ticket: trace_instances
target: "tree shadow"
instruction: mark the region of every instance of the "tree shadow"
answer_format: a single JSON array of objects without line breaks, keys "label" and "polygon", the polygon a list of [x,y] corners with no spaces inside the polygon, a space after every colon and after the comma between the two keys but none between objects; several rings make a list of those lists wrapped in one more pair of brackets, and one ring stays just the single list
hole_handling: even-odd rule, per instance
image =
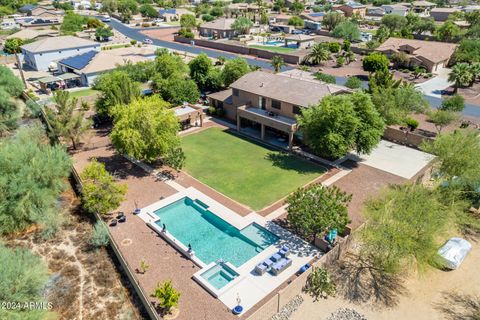
[{"label": "tree shadow", "polygon": [[131,176],[138,178],[149,176],[149,173],[144,170],[131,162],[123,156],[118,154],[114,154],[114,155],[106,157],[96,157],[97,161],[105,164],[105,169],[115,177],[122,180],[126,179]]},{"label": "tree shadow", "polygon": [[380,307],[392,307],[397,305],[399,296],[407,292],[402,282],[402,278],[397,275],[387,274],[381,270],[372,265],[368,258],[351,253],[347,253],[343,259],[334,263],[328,267],[332,277],[337,286],[337,292],[347,300],[356,303],[361,303],[372,302],[376,304]]},{"label": "tree shadow", "polygon": [[300,174],[305,174],[316,173],[320,174],[322,170],[320,166],[312,163],[303,163],[307,160],[301,160],[292,155],[285,153],[273,152],[269,152],[264,158],[272,163],[272,165],[280,168],[286,170],[291,170],[295,171]]},{"label": "tree shadow", "polygon": [[471,295],[448,292],[443,292],[442,294],[443,298],[441,302],[436,303],[434,307],[445,315],[446,319],[455,320],[480,320],[480,297]]}]

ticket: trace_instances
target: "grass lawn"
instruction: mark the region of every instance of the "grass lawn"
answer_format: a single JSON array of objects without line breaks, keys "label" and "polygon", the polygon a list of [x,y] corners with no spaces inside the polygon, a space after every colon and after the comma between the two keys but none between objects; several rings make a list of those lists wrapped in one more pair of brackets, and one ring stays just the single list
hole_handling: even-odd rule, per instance
[{"label": "grass lawn", "polygon": [[254,45],[249,45],[249,47],[265,50],[273,52],[283,53],[287,53],[296,51],[299,49],[294,48],[284,47],[272,46]]},{"label": "grass lawn", "polygon": [[188,135],[182,138],[182,144],[186,157],[185,171],[202,182],[231,198],[250,207],[255,210],[259,210],[289,194],[297,188],[306,184],[324,173],[326,169],[320,166],[293,156],[270,149],[251,141],[238,137],[219,128],[210,128],[199,133]]},{"label": "grass lawn", "polygon": [[83,89],[85,90],[81,90],[70,92],[70,97],[73,98],[77,98],[81,97],[90,96],[99,93],[99,91],[98,90],[90,89]]}]

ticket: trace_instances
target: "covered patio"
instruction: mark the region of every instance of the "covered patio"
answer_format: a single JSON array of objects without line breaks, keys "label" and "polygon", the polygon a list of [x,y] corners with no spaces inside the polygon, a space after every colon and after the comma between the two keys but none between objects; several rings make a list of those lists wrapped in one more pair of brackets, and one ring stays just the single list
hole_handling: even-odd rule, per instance
[{"label": "covered patio", "polygon": [[[272,139],[276,140],[275,145],[279,145],[288,144],[288,149],[292,150],[294,135],[297,130],[297,123],[294,119],[288,118],[260,108],[250,107],[245,105],[237,108],[237,131],[243,131],[242,125],[247,119],[247,123],[251,122],[260,126],[260,139],[269,143]],[[251,128],[247,128],[247,133],[251,133]]]},{"label": "covered patio", "polygon": [[302,48],[302,49],[311,47],[314,43],[314,37],[312,36],[307,35],[303,34],[292,34],[294,35],[285,36],[284,40],[285,42],[285,47],[288,47],[289,42],[295,42],[297,47],[298,48]]},{"label": "covered patio", "polygon": [[201,106],[192,105],[192,104],[185,103],[183,105],[175,107],[173,110],[176,116],[180,123],[183,130],[190,128],[188,127],[196,126],[203,127],[203,110]]},{"label": "covered patio", "polygon": [[80,76],[76,74],[72,73],[64,73],[64,74],[53,76],[49,76],[42,78],[38,80],[41,90],[47,93],[54,90],[71,88],[80,86]]}]

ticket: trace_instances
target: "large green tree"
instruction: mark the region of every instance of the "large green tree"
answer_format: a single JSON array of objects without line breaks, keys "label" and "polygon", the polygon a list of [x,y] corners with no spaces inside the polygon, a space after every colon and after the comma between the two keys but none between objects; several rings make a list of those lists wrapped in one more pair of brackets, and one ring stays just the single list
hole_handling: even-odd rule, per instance
[{"label": "large green tree", "polygon": [[117,10],[120,15],[121,19],[125,22],[129,21],[132,17],[133,15],[138,13],[138,3],[134,0],[118,0],[117,5]]},{"label": "large green tree", "polygon": [[452,210],[446,208],[438,198],[436,192],[418,184],[404,185],[392,186],[385,190],[381,196],[368,202],[364,215],[366,220],[364,228],[361,233],[362,244],[361,248],[362,254],[372,260],[372,265],[381,270],[388,273],[397,273],[403,271],[407,266],[411,267],[412,263],[421,269],[434,262],[434,258],[442,241],[440,236],[451,224],[452,218]]},{"label": "large green tree", "polygon": [[249,19],[245,17],[239,17],[235,19],[236,20],[232,23],[231,28],[232,28],[240,34],[247,34],[252,26],[253,26],[253,22]]},{"label": "large green tree", "polygon": [[234,58],[236,59],[231,59],[226,62],[222,71],[222,77],[224,85],[228,86],[249,72],[251,71],[245,59],[239,58]]},{"label": "large green tree", "polygon": [[343,156],[353,149],[360,153],[368,154],[379,142],[384,130],[384,123],[380,115],[376,110],[368,94],[361,92],[356,92],[349,95],[328,96],[322,99],[319,105],[304,109],[298,120],[301,129],[304,134],[307,145],[321,156],[329,158],[338,158]]},{"label": "large green tree", "polygon": [[457,91],[459,87],[462,87],[470,85],[473,81],[474,78],[470,68],[470,65],[467,63],[456,63],[452,68],[448,76],[449,81],[454,83],[455,92]]},{"label": "large green tree", "polygon": [[480,39],[463,39],[460,43],[459,47],[456,50],[454,56],[455,61],[460,62],[467,62],[469,63],[480,62]]},{"label": "large green tree", "polygon": [[447,20],[447,21],[440,26],[436,31],[436,35],[437,37],[440,41],[451,42],[455,40],[456,38],[460,36],[461,32],[460,28],[452,21]]},{"label": "large green tree", "polygon": [[9,38],[11,39],[6,39],[4,43],[4,49],[3,47],[4,52],[11,54],[16,54],[21,53],[21,46],[25,44],[24,40],[23,40],[19,38]]},{"label": "large green tree", "polygon": [[[43,296],[43,291],[48,279],[48,269],[46,264],[41,257],[32,254],[29,250],[21,248],[14,249],[8,248],[0,243],[0,259],[1,263],[0,282],[0,300],[4,303],[16,303],[20,304],[43,303],[47,302]],[[0,308],[0,319],[44,319],[48,318],[48,311],[40,308],[21,308],[17,309],[13,308]]]},{"label": "large green tree", "polygon": [[21,115],[20,111],[14,99],[15,97],[19,97],[24,87],[20,79],[14,75],[10,69],[4,66],[0,66],[0,135],[17,127],[18,121]]},{"label": "large green tree", "polygon": [[387,56],[382,53],[374,52],[376,53],[372,53],[363,59],[363,68],[365,71],[374,72],[385,70],[387,70],[390,62]]},{"label": "large green tree", "polygon": [[352,196],[345,193],[335,186],[327,187],[320,184],[315,184],[308,187],[298,189],[286,198],[288,216],[286,217],[290,225],[301,235],[314,241],[317,236],[321,236],[326,232],[336,229],[341,233],[350,221],[347,208]]},{"label": "large green tree", "polygon": [[344,21],[339,24],[333,29],[332,34],[334,37],[338,38],[342,38],[351,41],[359,40],[361,35],[360,30],[357,24],[350,21]]},{"label": "large green tree", "polygon": [[197,25],[196,19],[194,15],[192,14],[183,14],[180,18],[180,23],[181,27],[186,28],[195,28]]},{"label": "large green tree", "polygon": [[82,26],[87,23],[88,18],[84,16],[79,15],[70,11],[64,16],[63,21],[60,27],[60,31],[64,34],[74,34],[83,30]]},{"label": "large green tree", "polygon": [[46,232],[56,229],[60,221],[59,216],[58,200],[60,193],[64,191],[66,186],[65,182],[70,172],[71,161],[68,155],[61,146],[50,146],[46,140],[42,127],[33,126],[20,129],[15,136],[4,139],[0,144],[0,165],[2,172],[0,179],[0,234],[6,234],[21,231],[33,224],[37,224]]},{"label": "large green tree", "polygon": [[109,115],[111,108],[118,104],[127,104],[129,103],[140,95],[140,88],[139,84],[131,79],[126,71],[114,71],[102,75],[95,79],[94,88],[102,92],[96,103],[97,112],[102,115]]},{"label": "large green tree", "polygon": [[213,64],[211,60],[205,53],[202,53],[190,61],[188,65],[190,73],[190,78],[195,81],[199,88],[203,90],[205,89],[207,80],[209,75],[213,68]]},{"label": "large green tree", "polygon": [[200,93],[198,89],[197,84],[192,80],[183,75],[176,73],[166,79],[157,76],[152,79],[152,88],[159,93],[164,100],[172,104],[173,106],[177,106],[182,104],[185,102],[192,103],[196,103],[200,97]]},{"label": "large green tree", "polygon": [[336,12],[329,12],[323,17],[323,21],[322,24],[330,31],[334,29],[339,24],[344,21],[345,21],[345,17],[343,14]]},{"label": "large green tree", "polygon": [[319,65],[324,61],[326,61],[330,59],[330,52],[324,45],[320,43],[316,43],[312,48],[305,56],[302,62],[302,63],[314,65]]},{"label": "large green tree", "polygon": [[392,14],[388,14],[384,16],[383,16],[381,20],[381,25],[385,26],[392,32],[398,31],[407,25],[407,18],[400,15]]},{"label": "large green tree", "polygon": [[76,97],[71,100],[69,91],[56,91],[53,97],[55,104],[54,108],[47,108],[46,113],[55,135],[63,138],[69,140],[72,144],[73,149],[76,149],[81,136],[86,132],[92,123],[85,118],[85,112],[82,110],[77,110],[78,106],[78,101]]},{"label": "large green tree", "polygon": [[114,126],[111,135],[112,143],[119,152],[126,154],[140,160],[150,162],[159,159],[163,160],[167,164],[177,169],[181,168],[185,157],[181,151],[180,139],[177,135],[179,128],[179,122],[172,110],[169,109],[169,104],[157,96],[136,100],[125,106],[117,106],[114,111]]},{"label": "large green tree", "polygon": [[125,195],[127,191],[127,185],[117,183],[114,178],[106,169],[104,164],[99,162],[94,158],[81,173],[82,185],[82,206],[89,212],[104,215],[111,211],[116,209],[120,206],[121,202],[125,200]]}]

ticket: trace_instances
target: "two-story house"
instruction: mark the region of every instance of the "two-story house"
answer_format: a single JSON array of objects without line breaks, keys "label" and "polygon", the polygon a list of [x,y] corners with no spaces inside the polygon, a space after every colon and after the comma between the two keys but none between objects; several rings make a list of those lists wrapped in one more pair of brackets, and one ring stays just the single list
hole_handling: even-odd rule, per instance
[{"label": "two-story house", "polygon": [[213,107],[224,109],[226,118],[237,122],[237,130],[247,127],[260,129],[260,139],[265,140],[267,131],[286,138],[290,149],[292,147],[294,135],[298,128],[296,116],[300,114],[302,109],[317,104],[325,96],[351,92],[348,88],[342,86],[324,83],[317,80],[312,77],[302,77],[290,72],[275,74],[262,71],[256,71],[245,75],[230,85],[230,89],[208,95]]},{"label": "two-story house", "polygon": [[92,41],[72,36],[61,36],[57,37],[50,37],[39,40],[22,46],[23,62],[26,66],[38,71],[47,71],[52,65],[55,66],[55,61],[76,55],[77,55],[91,51],[100,51],[100,44]]}]

